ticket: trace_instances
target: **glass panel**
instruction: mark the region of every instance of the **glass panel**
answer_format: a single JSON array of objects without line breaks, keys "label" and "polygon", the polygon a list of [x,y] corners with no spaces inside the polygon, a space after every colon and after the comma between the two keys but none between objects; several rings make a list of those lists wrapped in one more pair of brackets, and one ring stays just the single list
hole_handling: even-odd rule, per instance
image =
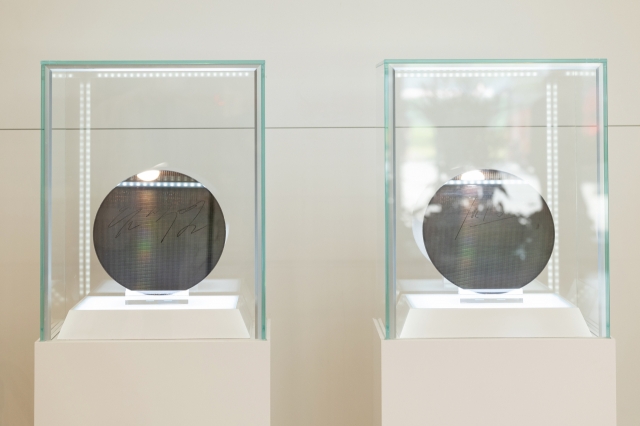
[{"label": "glass panel", "polygon": [[[97,211],[106,196],[124,180],[148,170],[166,170],[185,174],[208,189],[220,205],[226,223],[226,239],[221,257],[209,275],[189,290],[189,297],[227,295],[237,296],[235,307],[244,322],[248,336],[264,339],[263,226],[263,66],[261,62],[242,63],[168,64],[81,64],[47,63],[43,64],[44,165],[44,215],[45,227],[43,251],[43,341],[56,336],[71,310],[80,308],[79,302],[88,297],[120,297],[126,299],[131,296],[101,266],[94,248],[93,229]],[[184,309],[197,309],[191,298]],[[175,297],[163,300],[172,309],[179,309],[170,303]]]},{"label": "glass panel", "polygon": [[[604,65],[602,61],[525,62],[404,62],[387,61],[381,67],[388,67],[387,77],[379,85],[388,87],[384,106],[387,150],[387,189],[390,194],[387,204],[387,225],[390,229],[387,248],[388,337],[455,337],[474,328],[467,324],[450,336],[440,327],[415,323],[417,316],[433,314],[421,305],[427,295],[448,294],[454,305],[438,305],[437,315],[445,315],[449,307],[479,309],[479,305],[466,303],[469,295],[442,276],[424,249],[423,223],[429,215],[427,206],[438,190],[457,176],[488,169],[504,172],[523,180],[542,196],[549,208],[555,226],[553,251],[546,266],[536,279],[514,295],[492,296],[472,294],[487,312],[500,308],[499,315],[508,315],[503,306],[496,306],[509,297],[522,302],[509,305],[511,311],[525,307],[534,293],[546,293],[551,307],[558,300],[571,309],[553,312],[557,328],[549,330],[510,330],[506,335],[496,329],[475,332],[481,337],[552,337],[557,335],[582,336],[587,328],[593,336],[608,337],[608,289],[606,264],[606,183],[605,174],[606,132],[604,114]],[[489,252],[472,254],[474,261],[492,261]],[[560,332],[562,322],[582,322],[569,331]],[[504,222],[493,228],[494,241],[510,222]],[[542,314],[527,310],[527,315],[537,315],[539,321]],[[497,274],[502,264],[487,273]],[[458,266],[462,271],[466,266],[462,258]],[[535,254],[522,249],[522,256]],[[510,264],[514,274],[518,273],[517,266]],[[492,288],[493,293],[508,288]]]},{"label": "glass panel", "polygon": [[[376,183],[376,199],[382,201],[377,203],[375,212],[376,216],[376,256],[377,260],[376,265],[375,284],[375,320],[383,320],[387,317],[386,306],[386,292],[387,286],[386,282],[387,276],[385,267],[386,245],[386,237],[387,231],[385,222],[386,206],[384,201],[386,197],[385,174],[385,158],[386,154],[385,145],[385,109],[381,107],[376,109]],[[385,88],[384,84],[378,84],[376,88],[376,103],[381,106],[384,104]],[[376,72],[378,82],[385,81],[384,77],[386,66],[378,66]]]}]

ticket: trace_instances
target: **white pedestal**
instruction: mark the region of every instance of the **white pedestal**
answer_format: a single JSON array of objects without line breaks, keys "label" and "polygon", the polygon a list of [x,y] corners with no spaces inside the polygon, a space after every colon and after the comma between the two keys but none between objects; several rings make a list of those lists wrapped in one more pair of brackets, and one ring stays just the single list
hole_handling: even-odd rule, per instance
[{"label": "white pedestal", "polygon": [[145,303],[144,297],[132,304],[125,296],[87,296],[70,310],[57,337],[58,340],[101,340],[182,339],[249,338],[248,325],[251,321],[241,305],[239,296],[234,295],[201,296],[193,295],[179,301],[186,303],[166,304]]},{"label": "white pedestal", "polygon": [[[467,299],[474,298],[457,294],[414,294],[402,295],[398,304],[398,317],[404,318],[399,334],[399,338],[480,338],[525,337],[531,338],[546,337],[591,337],[592,335],[579,309],[555,293],[528,293],[515,296],[504,296],[503,300],[518,299],[520,303],[461,303]],[[492,296],[485,299],[490,302],[501,296]]]},{"label": "white pedestal", "polygon": [[181,425],[268,426],[270,422],[270,342],[247,339],[175,340],[153,341],[131,340],[109,341],[55,340],[35,343],[35,426],[174,426]]},{"label": "white pedestal", "polygon": [[570,425],[591,426],[616,426],[615,343],[614,339],[580,338],[537,338],[463,339],[409,339],[385,340],[380,321],[374,321],[377,342],[374,362],[375,374],[375,426],[416,426],[435,425],[458,426],[566,426]]}]

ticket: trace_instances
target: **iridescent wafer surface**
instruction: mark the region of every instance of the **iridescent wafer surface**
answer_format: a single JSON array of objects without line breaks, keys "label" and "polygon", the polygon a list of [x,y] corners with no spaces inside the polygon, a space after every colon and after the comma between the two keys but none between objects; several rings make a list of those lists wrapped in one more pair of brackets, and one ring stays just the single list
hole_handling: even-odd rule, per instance
[{"label": "iridescent wafer surface", "polygon": [[219,204],[211,192],[195,179],[181,173],[162,170],[155,180],[145,181],[139,178],[140,174],[123,181],[109,193],[100,206],[94,222],[93,239],[97,256],[104,269],[114,280],[130,290],[150,293],[180,291],[190,289],[208,276],[219,261],[225,245],[226,229],[225,219]]}]

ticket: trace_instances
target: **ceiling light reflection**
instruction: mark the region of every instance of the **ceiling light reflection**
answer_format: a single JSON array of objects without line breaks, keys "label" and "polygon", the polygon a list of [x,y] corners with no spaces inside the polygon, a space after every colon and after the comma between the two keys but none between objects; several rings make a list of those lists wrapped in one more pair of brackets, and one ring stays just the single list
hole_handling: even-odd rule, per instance
[{"label": "ceiling light reflection", "polygon": [[137,176],[140,180],[147,181],[152,181],[156,180],[159,176],[161,171],[157,170],[148,170],[137,174]]}]

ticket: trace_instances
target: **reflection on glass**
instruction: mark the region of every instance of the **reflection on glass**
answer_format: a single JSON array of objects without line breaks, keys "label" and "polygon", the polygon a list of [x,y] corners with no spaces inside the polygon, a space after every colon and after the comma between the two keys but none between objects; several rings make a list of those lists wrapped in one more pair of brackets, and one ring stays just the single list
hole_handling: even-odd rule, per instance
[{"label": "reflection on glass", "polygon": [[523,287],[535,279],[545,267],[552,253],[554,241],[554,223],[548,207],[543,198],[527,183],[511,174],[495,170],[474,170],[459,175],[446,182],[436,193],[426,208],[423,225],[423,241],[430,260],[444,277],[461,288],[478,290],[489,289],[514,289]]},{"label": "reflection on glass", "polygon": [[143,181],[153,181],[157,179],[160,175],[160,171],[158,170],[149,170],[136,174],[137,178]]},{"label": "reflection on glass", "polygon": [[[407,337],[403,326],[411,315],[404,305],[415,296],[451,295],[453,301],[464,297],[487,298],[477,292],[518,294],[525,299],[533,294],[544,293],[577,307],[594,335],[608,336],[608,278],[606,226],[606,92],[606,64],[602,60],[534,61],[402,61],[388,60],[381,64],[384,93],[380,98],[386,151],[386,236],[385,317],[388,337]],[[509,174],[513,178],[495,179],[484,175],[486,171]],[[450,181],[486,181],[482,184],[452,185]],[[429,222],[442,222],[430,231]],[[486,214],[485,224],[474,224]],[[485,182],[504,180],[501,186]],[[412,337],[425,336],[424,328]],[[541,229],[531,229],[538,219]],[[497,222],[486,223],[493,214]]]}]

